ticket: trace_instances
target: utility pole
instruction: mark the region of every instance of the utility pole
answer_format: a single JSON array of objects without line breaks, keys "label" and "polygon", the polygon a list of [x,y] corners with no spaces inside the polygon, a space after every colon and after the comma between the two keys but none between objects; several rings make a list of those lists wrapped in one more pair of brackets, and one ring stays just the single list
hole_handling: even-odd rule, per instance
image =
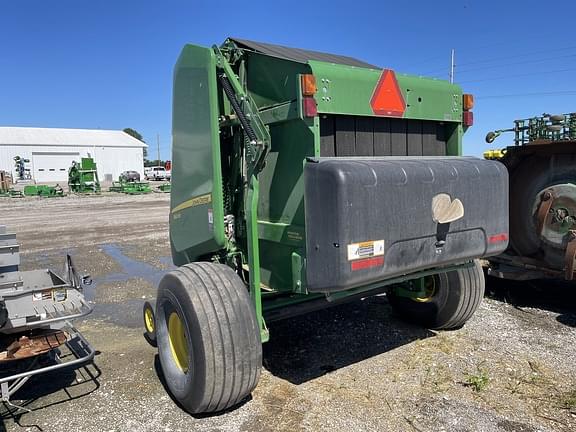
[{"label": "utility pole", "polygon": [[157,159],[159,165],[160,163],[160,147],[159,134],[157,134]]},{"label": "utility pole", "polygon": [[449,76],[450,80],[450,84],[454,82],[454,76],[455,60],[454,62],[455,56],[455,51],[453,48],[451,51],[451,63]]}]

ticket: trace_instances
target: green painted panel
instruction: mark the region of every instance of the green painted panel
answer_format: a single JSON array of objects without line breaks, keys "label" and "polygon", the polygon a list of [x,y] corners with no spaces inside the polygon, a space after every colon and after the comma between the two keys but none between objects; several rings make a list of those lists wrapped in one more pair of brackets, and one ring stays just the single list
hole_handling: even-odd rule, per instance
[{"label": "green painted panel", "polygon": [[303,161],[307,157],[315,155],[315,137],[318,133],[315,119],[296,119],[270,125],[271,147],[266,166],[260,175],[260,190],[258,210],[262,280],[265,284],[276,290],[292,290],[293,286],[292,256],[294,252],[303,255],[305,246],[304,219],[304,195]]},{"label": "green painted panel", "polygon": [[247,83],[250,94],[259,107],[263,107],[272,106],[277,104],[295,100],[299,89],[299,74],[311,73],[308,65],[277,58],[261,54],[253,53],[247,53],[246,60],[248,65],[247,70]]},{"label": "green painted panel", "polygon": [[170,225],[170,236],[176,264],[182,264],[204,254],[216,251],[225,245],[223,218],[222,191],[222,176],[221,172],[215,56],[211,49],[186,44],[175,68],[173,99],[173,117],[172,176]]},{"label": "green painted panel", "polygon": [[[360,115],[374,116],[370,103],[374,91],[382,71],[373,69],[360,68],[314,61],[309,61],[310,65],[315,76],[318,88],[318,92],[315,97],[320,113]],[[460,87],[444,81],[415,76],[396,74],[397,80],[406,104],[404,118],[413,119],[458,122],[462,122],[462,91]]]}]

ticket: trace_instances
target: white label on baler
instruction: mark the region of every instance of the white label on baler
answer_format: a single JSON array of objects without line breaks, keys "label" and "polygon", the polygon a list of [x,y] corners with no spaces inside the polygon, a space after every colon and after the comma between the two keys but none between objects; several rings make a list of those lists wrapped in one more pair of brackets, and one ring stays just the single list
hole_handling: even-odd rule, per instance
[{"label": "white label on baler", "polygon": [[370,241],[358,243],[349,244],[347,247],[348,256],[348,260],[351,261],[359,259],[367,258],[384,255],[384,240],[378,240],[374,241]]}]

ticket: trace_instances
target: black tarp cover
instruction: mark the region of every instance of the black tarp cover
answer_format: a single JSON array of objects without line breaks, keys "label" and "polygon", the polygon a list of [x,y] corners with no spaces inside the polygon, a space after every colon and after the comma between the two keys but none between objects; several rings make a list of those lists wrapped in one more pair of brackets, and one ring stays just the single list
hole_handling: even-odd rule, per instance
[{"label": "black tarp cover", "polygon": [[252,41],[234,38],[229,39],[234,42],[241,48],[247,48],[257,52],[271,56],[289,60],[301,63],[307,63],[311,60],[365,68],[377,69],[381,69],[380,67],[346,56],[335,55],[321,52],[287,47],[271,44]]}]

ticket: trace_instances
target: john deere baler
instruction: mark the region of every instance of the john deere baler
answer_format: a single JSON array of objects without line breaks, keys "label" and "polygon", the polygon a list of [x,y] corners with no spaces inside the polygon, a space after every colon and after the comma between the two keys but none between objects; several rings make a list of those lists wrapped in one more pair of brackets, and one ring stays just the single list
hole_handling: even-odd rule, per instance
[{"label": "john deere baler", "polygon": [[460,156],[463,131],[472,124],[472,97],[448,82],[403,75],[352,58],[230,38],[220,47],[185,46],[175,68],[173,111],[173,173],[171,197],[170,236],[174,262],[181,267],[165,276],[159,287],[156,306],[145,308],[148,337],[158,344],[161,364],[171,393],[191,412],[219,411],[239,402],[257,385],[261,362],[261,343],[269,339],[266,322],[385,291],[397,313],[431,328],[453,328],[465,324],[480,304],[485,284],[477,259],[502,252],[507,247],[508,229],[507,173],[500,163]]}]

